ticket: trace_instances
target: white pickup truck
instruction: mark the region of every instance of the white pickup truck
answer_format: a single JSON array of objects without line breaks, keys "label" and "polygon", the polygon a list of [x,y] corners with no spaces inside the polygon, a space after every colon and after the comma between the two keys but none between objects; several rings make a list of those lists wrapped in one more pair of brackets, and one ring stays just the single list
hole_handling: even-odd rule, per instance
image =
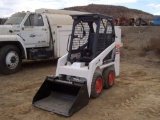
[{"label": "white pickup truck", "polygon": [[39,59],[43,59],[58,58],[67,53],[66,47],[67,45],[69,34],[71,34],[72,25],[73,21],[70,15],[77,14],[85,14],[84,12],[70,11],[64,10],[42,9],[38,9],[34,11],[36,12],[19,12],[14,14],[6,21],[4,25],[0,25],[0,71],[4,74],[12,74],[18,71],[19,71],[20,67],[21,67],[22,59],[35,60]]}]

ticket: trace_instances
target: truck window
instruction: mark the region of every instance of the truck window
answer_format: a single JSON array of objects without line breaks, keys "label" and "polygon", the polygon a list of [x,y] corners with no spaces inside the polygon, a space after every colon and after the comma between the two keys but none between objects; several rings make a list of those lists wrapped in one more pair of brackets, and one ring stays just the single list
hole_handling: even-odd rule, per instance
[{"label": "truck window", "polygon": [[17,14],[13,14],[5,23],[5,25],[19,25],[22,21],[24,18],[26,14],[27,13],[15,13]]},{"label": "truck window", "polygon": [[41,15],[38,15],[38,26],[44,26],[44,24],[43,19]]},{"label": "truck window", "polygon": [[[42,16],[39,14],[38,15],[38,17],[35,17],[37,14],[30,14],[30,16],[29,16],[24,24],[24,26],[44,26],[44,24]],[[37,21],[37,23],[33,21],[37,20],[35,21]],[[35,19],[35,18],[36,18],[37,19]]]}]

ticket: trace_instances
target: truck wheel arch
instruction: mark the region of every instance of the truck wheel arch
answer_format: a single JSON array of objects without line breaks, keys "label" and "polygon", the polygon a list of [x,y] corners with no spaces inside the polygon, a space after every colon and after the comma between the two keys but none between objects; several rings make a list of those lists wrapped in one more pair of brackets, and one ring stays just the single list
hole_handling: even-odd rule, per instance
[{"label": "truck wheel arch", "polygon": [[21,52],[22,58],[23,59],[27,58],[27,53],[23,43],[18,41],[3,41],[5,42],[1,42],[0,45],[0,49],[4,46],[8,45],[12,45],[17,47]]}]

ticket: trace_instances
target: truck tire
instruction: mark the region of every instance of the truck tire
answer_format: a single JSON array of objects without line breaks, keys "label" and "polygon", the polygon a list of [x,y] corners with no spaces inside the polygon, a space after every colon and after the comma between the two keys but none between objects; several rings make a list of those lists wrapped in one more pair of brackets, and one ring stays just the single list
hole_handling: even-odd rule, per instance
[{"label": "truck tire", "polygon": [[91,97],[94,98],[100,97],[98,96],[101,94],[103,87],[103,82],[102,75],[99,73],[94,73],[91,86]]},{"label": "truck tire", "polygon": [[22,60],[21,54],[19,49],[15,46],[11,45],[7,45],[5,46],[0,49],[0,69],[2,73],[7,75],[12,74],[18,72],[21,66]]},{"label": "truck tire", "polygon": [[104,68],[103,75],[104,83],[103,87],[106,89],[107,89],[111,88],[114,84],[115,78],[115,71],[113,67],[109,67],[105,69]]}]

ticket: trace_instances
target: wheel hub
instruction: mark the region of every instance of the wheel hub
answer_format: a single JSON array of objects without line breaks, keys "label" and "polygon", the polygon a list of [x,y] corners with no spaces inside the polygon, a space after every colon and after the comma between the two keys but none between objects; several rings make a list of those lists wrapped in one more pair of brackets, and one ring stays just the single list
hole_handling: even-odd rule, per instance
[{"label": "wheel hub", "polygon": [[11,51],[7,54],[6,59],[6,64],[9,69],[13,69],[17,67],[19,62],[19,58],[18,54],[14,51]]},{"label": "wheel hub", "polygon": [[98,78],[96,82],[96,92],[97,94],[101,92],[102,90],[103,83],[102,82],[102,78]]},{"label": "wheel hub", "polygon": [[110,72],[109,77],[109,85],[113,85],[114,81],[114,72],[112,72],[114,71]]},{"label": "wheel hub", "polygon": [[11,63],[15,63],[16,61],[16,59],[13,55],[11,58]]}]

